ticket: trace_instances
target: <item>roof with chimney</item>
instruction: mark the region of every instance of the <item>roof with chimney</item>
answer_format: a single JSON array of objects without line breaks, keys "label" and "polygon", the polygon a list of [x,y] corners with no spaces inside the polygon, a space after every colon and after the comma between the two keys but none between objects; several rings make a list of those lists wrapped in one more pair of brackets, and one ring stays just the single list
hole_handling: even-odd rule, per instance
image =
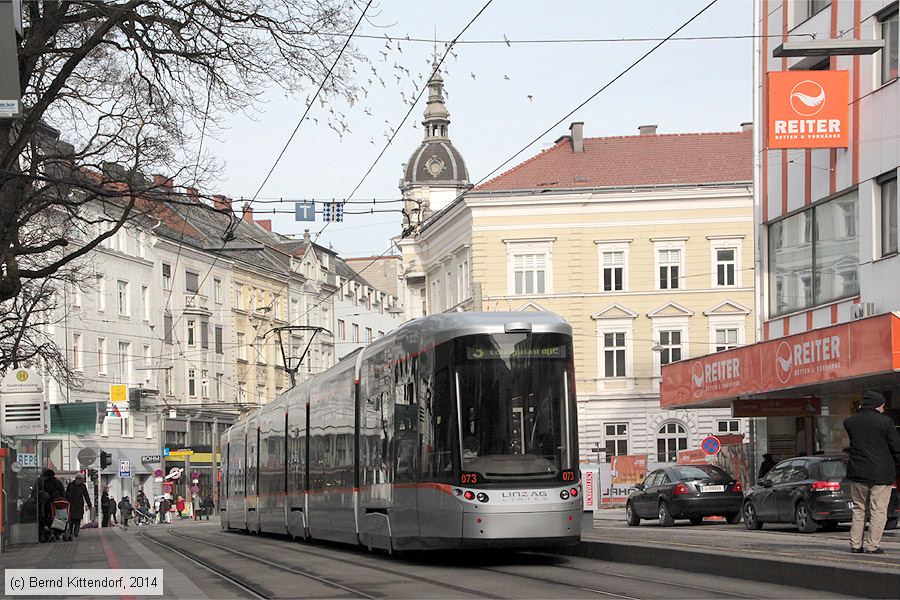
[{"label": "roof with chimney", "polygon": [[475,188],[474,192],[617,187],[657,186],[745,182],[752,181],[752,131],[673,134],[655,134],[655,126],[643,126],[641,135],[583,138],[583,152],[577,152],[581,128],[574,130],[576,134],[560,137],[554,145],[497,177]]}]

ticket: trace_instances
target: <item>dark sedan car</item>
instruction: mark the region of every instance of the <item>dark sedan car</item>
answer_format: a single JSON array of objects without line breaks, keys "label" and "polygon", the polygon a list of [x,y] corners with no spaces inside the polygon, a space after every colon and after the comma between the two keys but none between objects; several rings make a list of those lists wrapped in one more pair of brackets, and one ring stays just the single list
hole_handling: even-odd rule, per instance
[{"label": "dark sedan car", "polygon": [[[789,459],[777,464],[763,479],[748,491],[743,508],[744,524],[749,529],[760,529],[764,523],[794,523],[801,532],[813,533],[820,527],[827,530],[836,528],[838,524],[852,521],[852,503],[850,491],[850,483],[846,478],[846,456],[812,456]],[[886,529],[895,528],[897,521],[897,489],[892,491]]]},{"label": "dark sedan car", "polygon": [[675,519],[688,519],[695,524],[699,524],[705,516],[725,516],[729,523],[736,523],[740,521],[743,496],[742,484],[721,468],[710,465],[675,465],[652,471],[629,497],[626,504],[626,519],[628,524],[634,526],[639,524],[641,519],[658,519],[662,526],[671,526]]}]

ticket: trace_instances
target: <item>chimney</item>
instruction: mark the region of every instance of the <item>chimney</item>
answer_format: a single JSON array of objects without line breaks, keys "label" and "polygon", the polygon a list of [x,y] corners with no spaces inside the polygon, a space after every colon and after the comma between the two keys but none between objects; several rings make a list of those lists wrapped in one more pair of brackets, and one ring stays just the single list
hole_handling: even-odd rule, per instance
[{"label": "chimney", "polygon": [[309,243],[311,240],[310,232],[309,228],[304,230],[303,238],[304,242]]},{"label": "chimney", "polygon": [[156,188],[160,188],[173,189],[173,183],[172,179],[163,175],[157,174],[153,174],[153,186]]},{"label": "chimney", "polygon": [[638,128],[640,135],[657,135],[657,130],[658,124],[652,124],[650,125],[640,125]]},{"label": "chimney", "polygon": [[125,168],[119,163],[103,161],[101,167],[104,177],[112,181],[125,181],[127,177]]},{"label": "chimney", "polygon": [[189,199],[196,202],[199,201],[199,193],[197,188],[191,187],[186,187],[186,193]]},{"label": "chimney", "polygon": [[251,204],[248,202],[244,202],[243,206],[242,215],[242,219],[247,222],[251,223],[254,221],[253,216],[253,210]]},{"label": "chimney", "polygon": [[584,153],[583,134],[583,122],[572,122],[570,125],[570,137],[573,153]]},{"label": "chimney", "polygon": [[222,195],[214,195],[213,198],[213,204],[215,209],[225,211],[232,211],[232,199]]},{"label": "chimney", "polygon": [[255,221],[255,223],[265,230],[269,232],[272,232],[272,221],[267,219],[268,220],[259,220]]},{"label": "chimney", "polygon": [[744,132],[752,132],[753,130],[753,123],[751,122],[743,122],[739,125],[741,125],[741,131]]}]

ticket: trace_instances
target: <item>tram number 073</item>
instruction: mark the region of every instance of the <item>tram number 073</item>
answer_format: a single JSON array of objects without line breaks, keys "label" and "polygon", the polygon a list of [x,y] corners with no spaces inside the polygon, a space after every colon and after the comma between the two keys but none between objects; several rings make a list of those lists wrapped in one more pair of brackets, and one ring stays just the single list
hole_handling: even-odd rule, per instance
[{"label": "tram number 073", "polygon": [[469,484],[479,484],[479,475],[476,473],[462,473],[460,477],[460,483],[464,485]]},{"label": "tram number 073", "polygon": [[562,473],[562,480],[568,482],[572,482],[576,481],[576,473],[572,470],[563,470]]}]

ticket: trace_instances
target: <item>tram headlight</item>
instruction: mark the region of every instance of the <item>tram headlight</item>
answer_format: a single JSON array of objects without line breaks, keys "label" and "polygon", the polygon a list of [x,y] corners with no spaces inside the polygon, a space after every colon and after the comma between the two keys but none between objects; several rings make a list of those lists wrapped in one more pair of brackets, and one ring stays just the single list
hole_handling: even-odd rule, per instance
[{"label": "tram headlight", "polygon": [[464,498],[467,500],[472,500],[475,498],[475,494],[471,491],[466,491],[464,494]]},{"label": "tram headlight", "polygon": [[462,490],[458,488],[454,488],[453,490],[453,494],[456,496],[460,496],[463,494]]},{"label": "tram headlight", "polygon": [[485,493],[482,492],[477,494],[477,499],[479,502],[486,503],[489,501],[489,496]]},{"label": "tram headlight", "polygon": [[562,490],[560,493],[560,495],[561,499],[566,500],[569,498],[569,492],[566,490]]}]

